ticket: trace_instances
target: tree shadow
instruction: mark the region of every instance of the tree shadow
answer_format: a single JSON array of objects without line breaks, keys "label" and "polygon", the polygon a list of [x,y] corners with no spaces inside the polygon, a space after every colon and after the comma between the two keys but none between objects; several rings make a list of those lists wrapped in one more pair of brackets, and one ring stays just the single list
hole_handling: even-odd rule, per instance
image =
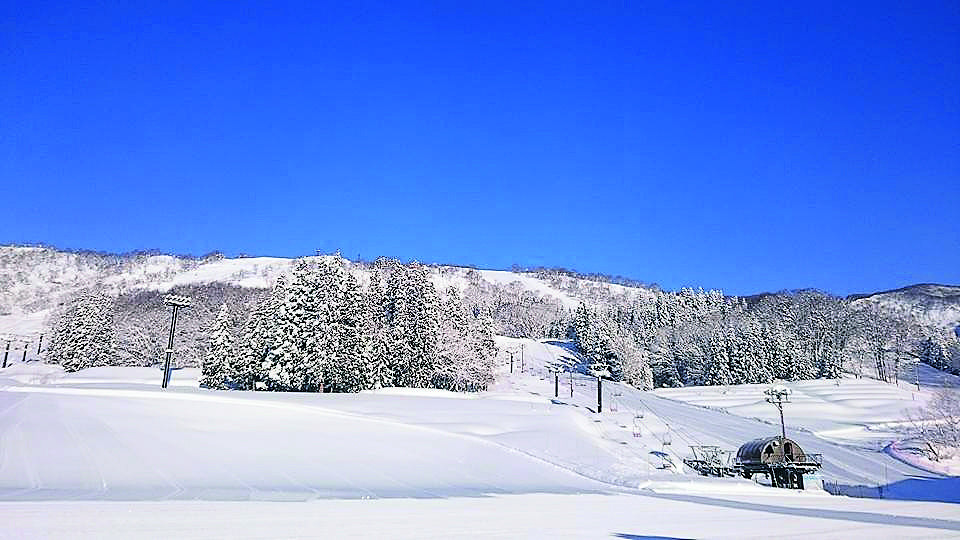
[{"label": "tree shadow", "polygon": [[931,478],[927,477],[913,477],[882,486],[850,485],[824,481],[824,490],[834,495],[840,495],[861,498],[868,498],[902,500],[953,503],[960,503],[960,477]]},{"label": "tree shadow", "polygon": [[648,535],[639,535],[623,533],[613,533],[612,536],[618,538],[630,540],[688,540],[680,537],[652,536]]}]

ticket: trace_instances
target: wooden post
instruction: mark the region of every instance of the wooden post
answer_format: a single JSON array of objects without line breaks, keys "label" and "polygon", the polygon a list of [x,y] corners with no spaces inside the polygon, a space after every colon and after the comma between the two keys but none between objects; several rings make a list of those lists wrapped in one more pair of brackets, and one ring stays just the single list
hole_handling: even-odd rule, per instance
[{"label": "wooden post", "polygon": [[560,372],[556,371],[554,372],[555,376],[555,398],[558,397],[559,387],[559,373]]}]

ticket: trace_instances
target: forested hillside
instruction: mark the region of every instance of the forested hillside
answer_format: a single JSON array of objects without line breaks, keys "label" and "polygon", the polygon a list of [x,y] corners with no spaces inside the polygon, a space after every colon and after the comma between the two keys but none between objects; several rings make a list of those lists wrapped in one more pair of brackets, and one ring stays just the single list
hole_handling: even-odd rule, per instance
[{"label": "forested hillside", "polygon": [[403,264],[396,260],[349,261],[337,255],[301,258],[228,258],[215,254],[198,259],[156,254],[115,255],[65,252],[47,248],[0,247],[0,334],[14,343],[32,344],[47,335],[42,357],[73,369],[96,365],[155,366],[162,362],[170,314],[161,297],[169,292],[190,297],[193,305],[178,318],[175,362],[180,366],[204,366],[205,384],[215,387],[340,391],[389,386],[430,386],[463,390],[483,389],[491,378],[492,336],[573,339],[590,370],[641,388],[729,384],[838,377],[844,372],[893,382],[910,362],[919,361],[955,373],[960,365],[960,350],[955,333],[958,297],[949,286],[843,298],[812,290],[766,294],[748,299],[726,296],[722,292],[685,289],[671,293],[630,280],[599,275],[584,276],[562,269],[496,271],[441,265]]}]

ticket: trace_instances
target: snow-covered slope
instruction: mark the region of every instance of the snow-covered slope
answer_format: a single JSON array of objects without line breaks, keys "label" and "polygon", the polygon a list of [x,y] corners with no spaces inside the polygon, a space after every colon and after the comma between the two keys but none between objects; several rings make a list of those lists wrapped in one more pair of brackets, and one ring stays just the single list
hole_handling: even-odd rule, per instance
[{"label": "snow-covered slope", "polygon": [[[945,480],[940,476],[899,460],[883,450],[885,446],[899,437],[889,424],[903,419],[898,411],[915,406],[930,396],[925,392],[916,393],[916,402],[911,391],[875,381],[846,379],[837,387],[834,382],[808,381],[798,383],[797,407],[787,409],[787,431],[807,452],[824,454],[822,477],[841,491],[860,486],[872,487],[885,486],[885,496],[960,501],[960,479]],[[668,455],[673,463],[680,465],[693,445],[716,445],[735,452],[746,440],[779,434],[779,419],[773,406],[759,401],[763,388],[757,384],[739,387],[692,387],[676,390],[639,391],[625,384],[604,382],[604,413],[591,416],[594,428],[616,458],[601,467],[604,471],[631,470],[635,474],[618,473],[613,481],[626,485],[642,485],[640,469],[664,464],[659,453]],[[553,395],[555,381],[547,369],[565,349],[545,344],[525,346],[525,366],[533,371],[525,377],[511,377],[503,379],[515,390]],[[574,375],[559,387],[560,400],[585,410],[596,410],[596,379]],[[671,480],[691,481],[690,471],[677,470],[682,475]],[[568,385],[572,378],[574,391],[571,399]],[[666,489],[660,477],[652,482]],[[725,404],[732,410],[719,410]]]},{"label": "snow-covered slope", "polygon": [[[681,465],[692,444],[715,444],[733,450],[747,440],[780,431],[772,421],[773,408],[760,402],[759,386],[647,392],[616,383],[604,383],[604,413],[596,414],[596,380],[579,374],[552,375],[575,361],[564,347],[526,339],[497,338],[500,351],[497,382],[489,392],[466,394],[433,390],[391,389],[355,394],[300,394],[208,391],[197,388],[197,370],[176,370],[171,390],[158,390],[159,371],[151,368],[94,368],[71,374],[39,363],[17,364],[0,372],[0,411],[0,434],[5,442],[0,485],[13,489],[0,495],[13,498],[84,497],[153,498],[157,497],[248,498],[273,493],[301,498],[336,496],[393,496],[398,492],[457,493],[588,490],[623,488],[677,489],[676,484],[704,483]],[[889,431],[871,431],[871,426],[896,420],[896,409],[911,403],[909,392],[871,381],[847,380],[838,387],[818,386],[819,382],[798,383],[795,406],[788,410],[788,431],[809,452],[825,454],[824,479],[846,485],[880,486],[915,478],[939,478],[884,454],[879,439],[890,436]],[[701,485],[698,489],[738,492],[758,489],[751,481],[726,479]],[[327,467],[321,463],[347,461],[358,455],[380,475]],[[448,449],[423,462],[417,454],[419,445]],[[434,462],[427,477],[385,471],[414,469]],[[279,454],[284,458],[257,468],[256,457]],[[465,464],[483,474],[459,477]],[[853,426],[870,431],[870,436],[847,433]],[[317,455],[328,455],[319,465],[310,465]],[[509,352],[514,352],[514,373],[510,373]],[[498,468],[517,469],[505,477]],[[220,491],[208,496],[209,482]],[[723,405],[736,415],[716,410]],[[249,441],[250,433],[265,434]]]},{"label": "snow-covered slope", "polygon": [[[171,388],[159,390],[160,370],[149,368],[95,368],[65,375],[59,367],[32,362],[0,370],[0,493],[1,536],[204,536],[207,531],[230,537],[296,536],[357,534],[387,537],[641,537],[646,535],[738,538],[777,535],[784,530],[827,537],[943,537],[960,534],[955,504],[836,498],[816,489],[798,493],[764,487],[744,479],[704,479],[680,464],[689,444],[717,444],[730,449],[748,439],[775,431],[748,386],[741,395],[723,395],[724,389],[687,389],[668,397],[612,383],[603,384],[604,413],[596,413],[596,379],[576,374],[553,375],[578,361],[562,344],[498,337],[497,382],[490,391],[474,394],[418,389],[390,389],[354,394],[330,394],[211,391],[197,388],[197,369],[175,370]],[[907,395],[876,382],[844,381],[838,388],[819,387],[805,383],[788,429],[806,450],[825,454],[824,480],[848,486],[888,486],[885,495],[894,498],[956,500],[957,482],[906,464],[854,437],[838,443],[801,429],[801,420],[836,414],[842,425],[870,424],[877,409],[890,418]],[[679,399],[736,410],[737,414],[706,408]],[[148,524],[151,511],[170,517]],[[513,374],[508,353],[514,352]]]},{"label": "snow-covered slope", "polygon": [[[905,384],[900,387],[870,379],[843,378],[839,383],[835,380],[814,380],[783,383],[792,390],[789,404],[785,406],[785,420],[789,426],[811,432],[822,438],[844,442],[860,442],[881,441],[885,444],[899,435],[892,428],[893,424],[903,421],[905,412],[922,407],[931,395],[929,390],[917,391],[915,386]],[[779,414],[776,408],[765,401],[764,392],[770,385],[750,384],[746,385],[675,388],[662,388],[655,391],[657,395],[691,404],[722,410],[741,416],[757,419],[772,425],[779,425]]]},{"label": "snow-covered slope", "polygon": [[854,303],[863,304],[875,304],[912,317],[925,324],[949,330],[954,330],[960,327],[960,286],[929,284],[919,284],[895,290],[863,295],[854,295]]}]

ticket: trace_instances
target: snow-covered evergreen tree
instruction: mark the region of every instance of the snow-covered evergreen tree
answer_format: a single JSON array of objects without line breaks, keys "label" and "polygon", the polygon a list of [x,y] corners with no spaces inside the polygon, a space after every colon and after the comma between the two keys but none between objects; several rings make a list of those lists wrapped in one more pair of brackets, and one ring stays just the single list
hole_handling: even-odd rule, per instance
[{"label": "snow-covered evergreen tree", "polygon": [[743,323],[741,330],[741,340],[746,360],[748,383],[768,383],[774,380],[772,369],[770,353],[764,340],[764,335],[756,320],[751,317]]},{"label": "snow-covered evergreen tree", "polygon": [[446,297],[441,306],[439,345],[437,360],[434,370],[434,378],[436,386],[453,390],[460,389],[468,379],[465,367],[472,352],[471,344],[467,341],[469,332],[465,309],[456,288],[450,287],[445,292]]},{"label": "snow-covered evergreen tree", "polygon": [[439,324],[440,308],[438,295],[423,266],[417,263],[409,265],[408,294],[408,306],[410,310],[407,321],[410,325],[406,338],[410,342],[413,353],[407,371],[409,387],[428,387],[433,375],[438,349],[440,328]]},{"label": "snow-covered evergreen tree", "polygon": [[321,280],[321,287],[329,293],[323,299],[324,308],[321,312],[318,354],[325,358],[327,379],[330,391],[339,392],[354,392],[373,387],[370,358],[367,353],[367,342],[370,338],[364,325],[365,303],[360,285],[344,266],[345,260],[325,262]]},{"label": "snow-covered evergreen tree", "polygon": [[412,386],[417,379],[411,372],[411,367],[414,363],[415,350],[412,338],[416,325],[414,318],[414,309],[410,306],[414,301],[410,296],[409,273],[404,266],[394,262],[389,268],[389,274],[385,293],[386,319],[389,332],[389,340],[387,349],[389,354],[388,370],[393,376],[393,386]]},{"label": "snow-covered evergreen tree", "polygon": [[785,338],[781,329],[777,326],[764,325],[761,331],[761,338],[760,345],[764,351],[763,353],[771,380],[787,378],[787,356]]},{"label": "snow-covered evergreen tree", "polygon": [[730,362],[729,358],[727,341],[722,329],[716,329],[711,337],[710,344],[710,354],[704,383],[708,385],[726,385],[731,384]]},{"label": "snow-covered evergreen tree", "polygon": [[814,378],[814,370],[807,360],[799,343],[787,340],[783,344],[784,349],[780,352],[783,356],[786,367],[786,374],[785,379],[793,381],[810,379]]},{"label": "snow-covered evergreen tree", "polygon": [[[243,390],[258,390],[267,389],[267,380],[265,368],[266,357],[274,334],[274,316],[276,312],[276,295],[271,292],[254,305],[238,334],[235,346],[236,353],[227,361],[228,380],[231,387]],[[282,275],[277,282],[283,284]]]},{"label": "snow-covered evergreen tree", "polygon": [[747,349],[747,344],[740,329],[738,328],[733,330],[727,338],[727,346],[729,366],[729,375],[731,384],[743,384],[751,381],[751,374],[749,371],[749,353]]},{"label": "snow-covered evergreen tree", "polygon": [[920,361],[938,370],[947,370],[951,367],[948,356],[948,348],[946,344],[946,340],[939,331],[930,331],[920,342],[918,354]]},{"label": "snow-covered evergreen tree", "polygon": [[232,332],[229,307],[224,303],[218,312],[206,354],[201,365],[201,371],[200,386],[213,389],[226,389],[231,374],[229,367],[230,361],[236,355],[235,342]]},{"label": "snow-covered evergreen tree", "polygon": [[266,327],[267,332],[264,338],[266,350],[261,368],[264,374],[263,386],[266,390],[287,391],[300,389],[302,382],[302,352],[300,348],[300,338],[295,301],[290,298],[285,278],[281,275],[273,289],[269,307],[273,310],[269,315],[269,323]]},{"label": "snow-covered evergreen tree", "polygon": [[390,330],[387,320],[387,307],[382,282],[383,277],[379,271],[374,270],[368,292],[365,298],[366,308],[365,320],[366,336],[366,354],[369,369],[367,386],[372,389],[394,386],[394,376],[391,369]]},{"label": "snow-covered evergreen tree", "polygon": [[437,357],[434,369],[434,383],[435,387],[458,391],[472,391],[485,389],[492,380],[492,336],[489,319],[472,320],[464,307],[457,289],[452,287],[445,292],[446,300],[442,303]]},{"label": "snow-covered evergreen tree", "polygon": [[116,345],[113,315],[113,299],[97,291],[83,291],[67,304],[55,323],[47,351],[47,361],[61,365],[65,371],[70,372],[96,366],[109,365],[115,355]]},{"label": "snow-covered evergreen tree", "polygon": [[618,335],[611,340],[611,348],[615,356],[621,359],[622,372],[621,376],[623,381],[639,389],[648,390],[653,388],[653,374],[650,364],[647,350],[640,346],[632,336]]}]

